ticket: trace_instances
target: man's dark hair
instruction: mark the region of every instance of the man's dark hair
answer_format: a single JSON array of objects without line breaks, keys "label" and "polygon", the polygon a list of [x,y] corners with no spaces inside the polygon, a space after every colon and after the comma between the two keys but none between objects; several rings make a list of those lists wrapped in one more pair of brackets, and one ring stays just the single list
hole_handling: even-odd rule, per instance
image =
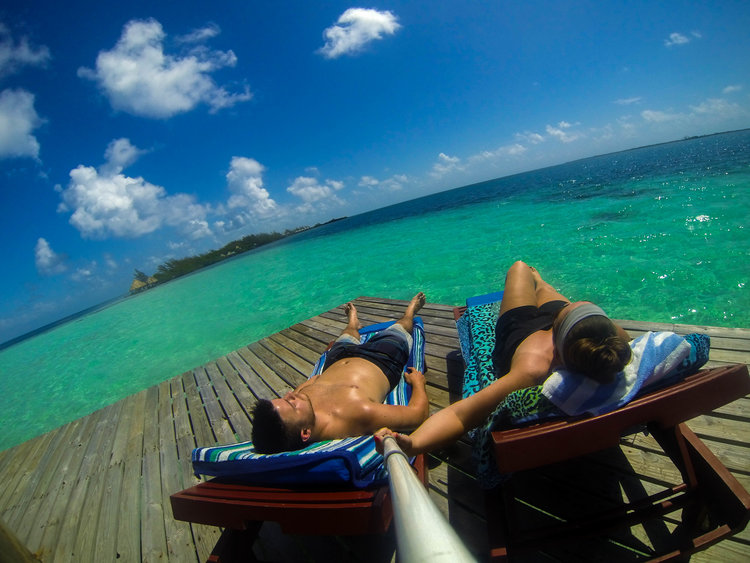
[{"label": "man's dark hair", "polygon": [[260,399],[252,409],[253,426],[252,431],[252,442],[257,452],[267,454],[300,449],[306,445],[301,438],[299,429],[288,428],[269,399]]}]

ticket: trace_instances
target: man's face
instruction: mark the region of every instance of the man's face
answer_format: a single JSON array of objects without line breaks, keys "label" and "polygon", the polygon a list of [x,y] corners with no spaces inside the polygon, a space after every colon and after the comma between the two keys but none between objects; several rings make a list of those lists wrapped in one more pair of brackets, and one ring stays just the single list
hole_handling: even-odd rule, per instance
[{"label": "man's face", "polygon": [[315,417],[311,402],[307,395],[290,391],[281,398],[272,400],[271,402],[283,421],[288,427],[301,429],[306,428],[312,429],[314,425]]}]

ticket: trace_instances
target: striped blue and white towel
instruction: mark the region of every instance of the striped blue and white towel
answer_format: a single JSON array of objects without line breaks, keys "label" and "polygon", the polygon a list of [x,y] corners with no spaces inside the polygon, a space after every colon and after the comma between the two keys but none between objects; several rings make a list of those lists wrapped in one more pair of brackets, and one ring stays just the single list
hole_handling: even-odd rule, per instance
[{"label": "striped blue and white towel", "polygon": [[613,410],[627,403],[643,389],[656,384],[669,375],[687,359],[691,352],[691,345],[682,337],[670,332],[649,332],[631,341],[632,358],[630,362],[611,384],[600,384],[585,376],[564,369],[551,374],[543,384],[542,393],[553,403],[568,415],[577,415],[586,414],[599,415]]},{"label": "striped blue and white towel", "polygon": [[[349,483],[356,487],[364,487],[385,482],[387,478],[381,455],[377,453],[372,435],[317,442],[297,451],[272,454],[256,454],[251,441],[224,446],[197,448],[193,450],[192,457],[193,467],[196,474],[229,478],[233,481],[265,485],[328,483]],[[424,372],[425,355],[424,328],[421,318],[416,316],[412,333],[414,342],[408,363],[405,367],[413,367]],[[402,375],[400,382],[383,401],[388,404],[407,405],[412,391]],[[365,342],[380,331],[394,323],[388,322],[369,326],[360,330],[361,342]],[[321,373],[327,356],[325,352],[319,359],[310,376]]]}]

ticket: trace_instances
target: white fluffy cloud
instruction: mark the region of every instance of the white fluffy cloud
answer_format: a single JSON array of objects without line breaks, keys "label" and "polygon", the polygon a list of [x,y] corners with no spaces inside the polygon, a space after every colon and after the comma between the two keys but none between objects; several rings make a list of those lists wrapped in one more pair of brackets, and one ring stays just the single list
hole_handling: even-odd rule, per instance
[{"label": "white fluffy cloud", "polygon": [[45,275],[52,275],[61,273],[66,270],[66,257],[54,252],[46,239],[40,237],[35,247],[35,261],[36,267],[39,273]]},{"label": "white fluffy cloud", "polygon": [[694,106],[690,106],[692,114],[698,116],[710,116],[722,119],[729,119],[742,117],[747,115],[747,111],[737,104],[720,98],[712,98],[706,100],[699,104]]},{"label": "white fluffy cloud", "polygon": [[738,92],[742,90],[742,86],[740,85],[728,85],[723,89],[722,93],[724,94],[728,94]]},{"label": "white fluffy cloud", "polygon": [[392,35],[401,27],[398,23],[396,16],[389,11],[380,11],[372,9],[356,8],[349,8],[339,18],[336,24],[324,30],[325,45],[318,51],[325,57],[331,59],[346,55],[356,54],[361,51],[363,47],[372,41],[382,39],[384,34]]},{"label": "white fluffy cloud", "polygon": [[34,129],[38,128],[43,122],[34,108],[34,95],[24,89],[8,89],[0,93],[0,158],[21,157],[27,157],[38,158],[40,146],[36,138],[32,133]]},{"label": "white fluffy cloud", "polygon": [[369,176],[362,176],[357,186],[370,188],[379,185],[379,181],[375,177]]},{"label": "white fluffy cloud", "polygon": [[690,39],[684,35],[679,33],[675,32],[669,35],[669,38],[664,40],[665,46],[670,47],[676,45],[683,45],[689,43]]},{"label": "white fluffy cloud", "polygon": [[142,152],[125,139],[118,139],[111,142],[105,153],[107,162],[98,169],[91,166],[80,165],[71,171],[69,187],[62,191],[62,202],[58,209],[61,212],[73,211],[69,222],[86,238],[127,237],[137,237],[152,232],[165,225],[179,228],[182,233],[196,238],[211,233],[205,220],[206,208],[195,202],[194,197],[186,194],[168,195],[163,187],[152,184],[141,178],[132,178],[122,174],[123,167],[131,164]]},{"label": "white fluffy cloud", "polygon": [[510,157],[517,157],[523,155],[528,150],[527,147],[519,143],[515,143],[510,145],[500,147],[494,150],[486,150],[471,156],[468,160],[469,163],[473,165],[485,162],[495,162]]},{"label": "white fluffy cloud", "polygon": [[117,174],[127,167],[134,163],[140,156],[146,152],[137,148],[126,138],[121,138],[113,141],[109,144],[105,152],[106,164],[101,167],[105,174],[108,173]]},{"label": "white fluffy cloud", "polygon": [[332,180],[327,180],[321,184],[316,178],[308,177],[298,177],[294,181],[286,190],[300,199],[304,202],[303,208],[308,211],[312,211],[312,204],[320,202],[341,204],[341,201],[336,197],[335,192],[341,190],[344,186],[343,182]]},{"label": "white fluffy cloud", "polygon": [[433,166],[431,173],[432,176],[438,178],[455,170],[461,170],[460,161],[460,157],[453,157],[441,152],[438,156],[438,161]]},{"label": "white fluffy cloud", "polygon": [[210,24],[202,28],[197,29],[188,34],[177,37],[176,40],[180,43],[199,43],[215,37],[219,35],[221,31],[218,25],[214,24]]},{"label": "white fluffy cloud", "polygon": [[699,39],[703,36],[700,32],[692,31],[689,37],[683,34],[676,32],[671,33],[668,38],[664,40],[665,46],[670,47],[681,45],[684,45],[690,43],[692,39]]},{"label": "white fluffy cloud", "polygon": [[639,103],[642,99],[642,97],[632,97],[630,98],[623,98],[615,100],[614,104],[615,103],[619,105],[623,105],[626,106]]},{"label": "white fluffy cloud", "polygon": [[729,123],[740,118],[748,117],[748,111],[738,104],[721,98],[709,98],[696,105],[689,106],[689,111],[680,112],[653,110],[644,110],[641,114],[642,119],[648,123],[661,124],[674,122],[696,126],[724,126]]},{"label": "white fluffy cloud", "polygon": [[254,217],[267,217],[274,213],[278,206],[264,187],[262,175],[265,169],[259,162],[251,158],[243,157],[233,157],[230,164],[230,170],[226,176],[231,195],[227,204],[230,209],[239,209]]},{"label": "white fluffy cloud", "polygon": [[30,44],[28,38],[22,36],[17,42],[13,37],[8,27],[0,21],[0,77],[16,71],[19,67],[28,65],[35,66],[43,66],[49,61],[50,57],[49,49],[45,46],[36,47]]},{"label": "white fluffy cloud", "polygon": [[532,132],[525,132],[523,133],[517,133],[515,136],[517,140],[535,145],[544,142],[545,138],[541,134]]},{"label": "white fluffy cloud", "polygon": [[645,121],[649,122],[660,123],[681,119],[684,117],[678,113],[673,113],[656,110],[645,110],[641,112],[641,116]]},{"label": "white fluffy cloud", "polygon": [[559,140],[564,143],[572,142],[582,137],[582,133],[577,133],[570,130],[572,126],[570,123],[564,121],[560,121],[557,126],[547,125],[546,130],[547,134]]},{"label": "white fluffy cloud", "polygon": [[[237,59],[232,51],[214,51],[198,44],[180,57],[164,53],[164,42],[166,35],[160,23],[154,19],[144,20],[132,20],[125,25],[121,36],[114,48],[100,52],[96,61],[96,69],[80,68],[78,72],[79,76],[94,80],[107,96],[113,108],[136,115],[154,118],[167,118],[179,113],[190,111],[200,103],[206,103],[213,112],[250,99],[251,95],[247,87],[242,93],[231,93],[216,84],[209,75],[220,68],[235,66]],[[219,33],[218,27],[212,26],[184,36],[181,43],[194,43],[205,40]]]}]

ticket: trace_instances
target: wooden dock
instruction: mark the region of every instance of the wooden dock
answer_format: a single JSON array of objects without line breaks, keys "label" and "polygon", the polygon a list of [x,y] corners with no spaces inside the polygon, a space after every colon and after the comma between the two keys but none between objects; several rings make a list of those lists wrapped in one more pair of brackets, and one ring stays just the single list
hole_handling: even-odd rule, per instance
[{"label": "wooden dock", "polygon": [[[218,529],[173,520],[168,495],[198,482],[191,470],[190,453],[194,447],[249,440],[251,425],[247,413],[258,398],[275,398],[303,381],[328,343],[339,334],[346,321],[342,306],[305,321],[8,450],[0,452],[0,521],[41,561],[165,561],[184,562],[205,560],[219,536]],[[635,496],[678,480],[677,471],[651,438],[640,434],[623,439],[620,447],[581,461],[535,472],[530,489],[560,491],[563,485],[574,490],[572,502],[601,504]],[[433,455],[430,462],[430,495],[471,550],[482,560],[487,550],[483,497],[473,478],[468,445],[463,442]],[[257,558],[268,561],[307,560],[392,560],[395,547],[393,533],[377,538],[347,538],[286,536],[267,523],[255,548]],[[428,394],[433,411],[445,406],[460,394],[462,366],[451,306],[428,303],[420,313],[426,328]],[[750,490],[750,395],[688,424],[746,488]],[[540,554],[538,560],[592,560],[633,561],[650,551],[678,522],[666,520],[631,529],[560,554]],[[710,366],[728,363],[750,363],[750,330],[618,321],[634,336],[646,330],[672,330],[678,333],[703,332],[712,336]],[[750,559],[750,531],[746,531],[694,556],[693,561],[746,561]],[[362,323],[369,324],[399,317],[406,302],[361,296],[356,301]]]}]

